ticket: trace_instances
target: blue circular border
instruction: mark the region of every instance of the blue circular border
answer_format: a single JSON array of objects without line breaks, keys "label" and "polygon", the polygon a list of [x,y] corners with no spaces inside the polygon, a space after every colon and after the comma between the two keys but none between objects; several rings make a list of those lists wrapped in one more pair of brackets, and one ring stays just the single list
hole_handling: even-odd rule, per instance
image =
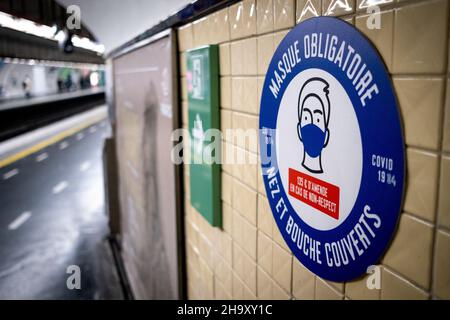
[{"label": "blue circular border", "polygon": [[[260,130],[267,128],[275,129],[280,105],[284,92],[292,79],[299,73],[306,69],[317,68],[330,73],[341,83],[351,100],[359,123],[363,154],[363,165],[360,189],[352,211],[344,222],[333,230],[323,231],[312,228],[301,220],[291,205],[281,182],[280,172],[276,173],[282,197],[290,214],[301,230],[311,237],[324,243],[339,240],[350,232],[356,224],[366,204],[371,205],[371,212],[378,214],[382,221],[380,229],[376,229],[376,236],[369,248],[353,262],[343,267],[327,267],[324,256],[320,265],[304,257],[285,231],[287,218],[281,220],[275,212],[275,206],[278,199],[272,199],[267,177],[264,173],[268,167],[277,167],[276,147],[272,148],[271,163],[267,168],[261,158],[264,182],[268,199],[276,222],[283,237],[293,253],[301,263],[318,276],[331,281],[348,281],[366,273],[368,266],[376,264],[385,250],[396,227],[402,204],[404,189],[405,163],[403,129],[396,99],[389,74],[379,54],[369,41],[351,25],[339,19],[330,17],[315,17],[300,23],[289,32],[281,42],[275,52],[268,68],[263,88],[260,109]],[[278,99],[275,99],[269,88],[271,78],[277,68],[277,64],[288,47],[298,39],[301,51],[303,47],[303,36],[312,32],[337,35],[339,39],[350,45],[360,54],[374,78],[380,93],[375,95],[363,107],[351,82],[337,65],[324,58],[316,58],[302,59],[285,78],[278,94]],[[377,168],[371,166],[371,154],[387,156],[393,159],[397,187],[394,188],[389,185],[378,183]],[[265,143],[260,143],[260,155],[264,154]]]}]

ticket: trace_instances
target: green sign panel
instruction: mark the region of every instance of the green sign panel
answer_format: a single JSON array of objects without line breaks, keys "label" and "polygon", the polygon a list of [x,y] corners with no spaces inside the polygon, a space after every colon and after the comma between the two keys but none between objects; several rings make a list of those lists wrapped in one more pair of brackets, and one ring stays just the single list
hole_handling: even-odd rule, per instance
[{"label": "green sign panel", "polygon": [[215,159],[220,159],[220,141],[213,142],[210,129],[220,129],[219,90],[219,72],[218,45],[211,45],[187,51],[187,71],[189,114],[189,128],[191,140],[190,190],[190,198],[192,206],[209,221],[210,225],[221,227],[222,222],[221,213],[221,203],[220,190],[221,186],[220,165]]}]

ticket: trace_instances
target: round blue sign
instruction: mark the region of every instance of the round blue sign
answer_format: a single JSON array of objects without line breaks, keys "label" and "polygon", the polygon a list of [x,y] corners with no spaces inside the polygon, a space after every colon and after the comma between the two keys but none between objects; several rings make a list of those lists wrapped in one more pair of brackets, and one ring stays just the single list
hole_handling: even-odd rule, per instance
[{"label": "round blue sign", "polygon": [[279,45],[269,65],[264,84],[260,109],[260,150],[262,171],[267,195],[276,223],[287,244],[299,261],[315,274],[325,279],[335,281],[347,281],[366,273],[371,265],[376,264],[385,250],[396,227],[402,203],[404,184],[404,142],[400,117],[394,92],[389,75],[383,62],[376,50],[362,34],[349,24],[336,18],[318,17],[304,21],[291,30]]}]

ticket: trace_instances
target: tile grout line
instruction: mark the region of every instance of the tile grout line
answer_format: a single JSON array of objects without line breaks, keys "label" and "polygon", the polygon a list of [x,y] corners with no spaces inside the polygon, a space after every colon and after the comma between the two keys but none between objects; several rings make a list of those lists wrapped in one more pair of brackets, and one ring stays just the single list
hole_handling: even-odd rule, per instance
[{"label": "tile grout line", "polygon": [[[441,103],[443,106],[441,112],[440,130],[440,137],[439,141],[440,147],[440,155],[438,158],[438,169],[437,193],[435,196],[435,224],[433,232],[433,238],[432,242],[433,244],[431,255],[430,282],[429,284],[430,290],[429,292],[430,296],[435,296],[435,278],[437,254],[437,247],[440,219],[440,203],[442,174],[443,156],[444,140],[445,120],[445,115],[448,111],[446,107],[447,100],[450,99],[448,89],[448,78],[447,72],[444,76],[444,92],[441,98]],[[446,55],[445,68],[448,73],[449,63],[448,59],[450,47],[449,35],[449,22],[450,6],[447,2],[447,15],[446,42],[447,42],[446,49]]]},{"label": "tile grout line", "polygon": [[[406,282],[416,288],[419,289],[424,292],[430,297],[432,294],[430,290],[431,290],[431,285],[429,290],[418,284],[418,283],[404,275],[402,273],[387,265],[382,265],[383,268],[388,270],[388,272],[391,272],[402,280]],[[382,290],[381,288],[380,292]]]}]

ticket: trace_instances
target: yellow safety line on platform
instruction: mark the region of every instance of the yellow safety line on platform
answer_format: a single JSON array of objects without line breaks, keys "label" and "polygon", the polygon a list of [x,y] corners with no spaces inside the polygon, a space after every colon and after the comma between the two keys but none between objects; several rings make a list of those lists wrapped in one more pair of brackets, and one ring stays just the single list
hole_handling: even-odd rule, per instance
[{"label": "yellow safety line on platform", "polygon": [[96,123],[101,121],[106,118],[106,116],[102,116],[96,118],[96,119],[85,123],[79,126],[69,129],[36,144],[28,148],[10,156],[4,159],[0,160],[0,169],[23,158],[29,155],[37,152],[74,134]]}]

